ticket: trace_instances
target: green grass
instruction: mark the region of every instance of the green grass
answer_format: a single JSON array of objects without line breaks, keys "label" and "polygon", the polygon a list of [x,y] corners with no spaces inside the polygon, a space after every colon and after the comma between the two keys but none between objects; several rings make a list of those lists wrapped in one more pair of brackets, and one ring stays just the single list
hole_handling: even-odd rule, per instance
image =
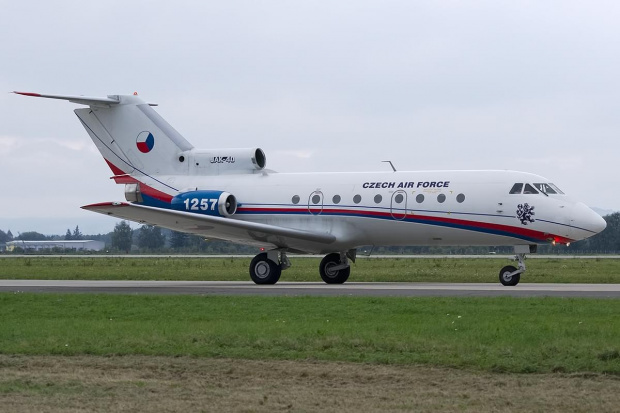
[{"label": "green grass", "polygon": [[[0,260],[0,279],[72,279],[151,280],[249,280],[248,269],[250,258],[176,258],[172,257],[150,258],[113,258],[28,257],[24,258],[6,258]],[[506,265],[515,264],[509,260],[499,259],[390,258],[386,259],[359,259],[352,267],[350,281],[419,282],[497,282],[499,270]],[[620,283],[620,259],[533,259],[527,261],[527,272],[522,277],[523,282],[608,283]],[[281,281],[320,281],[318,273],[319,258],[291,258],[293,266],[282,274]]]},{"label": "green grass", "polygon": [[620,375],[620,300],[545,298],[382,298],[356,297],[155,296],[42,294],[5,294],[0,294],[0,353],[36,355],[151,355],[242,358],[247,359],[310,359],[399,364],[425,364],[496,371],[536,373],[547,372],[594,372]]}]

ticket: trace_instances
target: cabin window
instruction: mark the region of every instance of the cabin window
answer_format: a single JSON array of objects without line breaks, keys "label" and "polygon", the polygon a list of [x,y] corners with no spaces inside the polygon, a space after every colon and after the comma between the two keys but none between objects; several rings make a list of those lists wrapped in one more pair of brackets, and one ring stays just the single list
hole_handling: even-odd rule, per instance
[{"label": "cabin window", "polygon": [[510,194],[520,194],[522,191],[523,187],[523,183],[515,183],[509,193]]},{"label": "cabin window", "polygon": [[314,204],[318,204],[321,200],[321,199],[320,195],[316,194],[312,197],[312,203]]},{"label": "cabin window", "polygon": [[523,194],[538,194],[539,192],[531,185],[526,183],[524,189]]},{"label": "cabin window", "polygon": [[394,201],[399,204],[403,202],[404,198],[402,194],[398,193],[400,194],[398,194],[394,197]]},{"label": "cabin window", "polygon": [[341,197],[338,195],[334,195],[333,199],[332,199],[334,204],[339,204],[341,201]]},{"label": "cabin window", "polygon": [[359,204],[361,201],[361,197],[360,195],[356,195],[353,197],[353,201],[355,204]]},{"label": "cabin window", "polygon": [[456,199],[458,203],[463,203],[465,199],[465,195],[461,193],[457,195]]},{"label": "cabin window", "polygon": [[437,198],[437,200],[440,204],[441,203],[445,202],[446,198],[446,195],[444,194],[439,194]]},{"label": "cabin window", "polygon": [[298,195],[294,195],[292,198],[292,203],[294,204],[298,204],[300,201],[300,197]]},{"label": "cabin window", "polygon": [[382,201],[382,196],[380,194],[376,194],[374,198],[374,202],[378,204]]},{"label": "cabin window", "polygon": [[421,203],[423,202],[425,197],[424,196],[423,194],[418,194],[416,197],[416,201],[417,203]]}]

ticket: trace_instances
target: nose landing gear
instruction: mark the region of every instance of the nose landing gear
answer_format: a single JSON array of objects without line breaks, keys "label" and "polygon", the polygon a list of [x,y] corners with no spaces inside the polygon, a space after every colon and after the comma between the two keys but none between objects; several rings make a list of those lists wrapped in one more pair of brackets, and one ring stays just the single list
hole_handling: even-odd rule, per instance
[{"label": "nose landing gear", "polygon": [[502,285],[507,286],[515,286],[519,283],[520,279],[520,275],[526,271],[525,261],[526,255],[525,247],[527,248],[527,252],[536,252],[536,246],[531,246],[527,245],[525,246],[515,246],[515,258],[518,262],[518,269],[511,265],[503,267],[500,271],[499,276],[499,280]]}]

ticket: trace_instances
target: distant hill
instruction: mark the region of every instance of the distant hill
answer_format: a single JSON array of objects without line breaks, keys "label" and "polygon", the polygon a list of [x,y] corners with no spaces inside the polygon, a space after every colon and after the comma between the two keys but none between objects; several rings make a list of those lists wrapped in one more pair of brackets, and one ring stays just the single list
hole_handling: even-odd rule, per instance
[{"label": "distant hill", "polygon": [[591,207],[591,209],[598,213],[599,215],[604,216],[609,215],[615,212],[619,212],[617,211],[604,209],[595,207]]}]

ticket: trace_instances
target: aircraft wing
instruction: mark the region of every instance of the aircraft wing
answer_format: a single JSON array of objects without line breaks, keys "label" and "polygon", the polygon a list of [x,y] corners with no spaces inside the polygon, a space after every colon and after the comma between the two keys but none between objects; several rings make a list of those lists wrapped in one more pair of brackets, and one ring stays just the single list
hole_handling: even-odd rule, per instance
[{"label": "aircraft wing", "polygon": [[328,233],[315,232],[235,219],[195,214],[187,212],[170,210],[121,202],[110,202],[83,206],[84,209],[119,218],[163,227],[178,231],[219,239],[263,247],[289,248],[304,251],[303,245],[308,243],[325,244],[330,244],[336,241],[336,237]]}]

